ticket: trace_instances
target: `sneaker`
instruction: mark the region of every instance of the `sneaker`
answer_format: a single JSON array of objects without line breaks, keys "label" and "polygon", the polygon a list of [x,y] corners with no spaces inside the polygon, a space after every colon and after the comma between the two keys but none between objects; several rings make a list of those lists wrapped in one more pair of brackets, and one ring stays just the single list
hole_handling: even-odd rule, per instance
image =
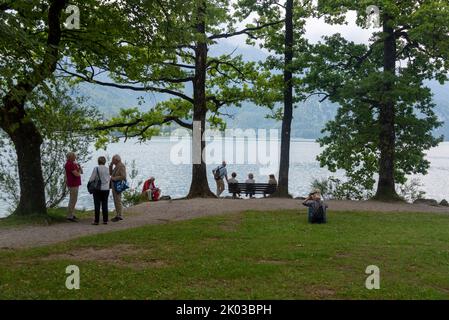
[{"label": "sneaker", "polygon": [[99,225],[99,223],[97,222],[93,222],[92,225]]},{"label": "sneaker", "polygon": [[107,225],[109,223],[106,221],[102,223],[105,225]]},{"label": "sneaker", "polygon": [[111,219],[112,222],[116,222],[120,221],[120,218],[119,217],[115,217]]},{"label": "sneaker", "polygon": [[67,218],[68,221],[73,222],[78,222],[78,220],[74,217],[70,218]]}]

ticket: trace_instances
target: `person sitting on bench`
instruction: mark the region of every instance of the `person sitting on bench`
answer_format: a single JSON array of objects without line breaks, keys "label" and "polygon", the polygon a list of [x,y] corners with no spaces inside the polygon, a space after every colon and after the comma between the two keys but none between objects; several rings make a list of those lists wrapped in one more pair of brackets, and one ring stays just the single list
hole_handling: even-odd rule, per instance
[{"label": "person sitting on bench", "polygon": [[[238,184],[238,180],[236,178],[237,175],[234,171],[231,175],[231,177],[228,181],[228,185],[231,184]],[[232,194],[233,199],[240,198],[240,193],[234,192],[233,191],[233,196]]]},{"label": "person sitting on bench", "polygon": [[[269,177],[268,184],[271,186],[275,186],[275,190],[277,187],[277,181],[274,174],[270,174]],[[266,195],[268,194],[264,193],[264,197],[268,196]]]},{"label": "person sitting on bench", "polygon": [[[254,175],[251,173],[248,174],[248,179],[244,182],[247,184],[255,184],[255,182]],[[252,198],[254,195],[255,194],[254,191],[249,190],[247,190],[252,188],[247,188],[246,196],[250,198]]]}]

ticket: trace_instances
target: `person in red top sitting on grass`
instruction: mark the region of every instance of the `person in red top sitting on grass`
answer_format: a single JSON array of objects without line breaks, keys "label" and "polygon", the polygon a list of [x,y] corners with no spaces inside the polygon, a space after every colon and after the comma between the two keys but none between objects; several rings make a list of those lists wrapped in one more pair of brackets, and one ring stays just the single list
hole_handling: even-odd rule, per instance
[{"label": "person in red top sitting on grass", "polygon": [[155,179],[154,177],[150,177],[150,179],[149,179],[144,183],[142,191],[142,197],[149,200],[150,201],[158,201],[160,196],[160,192],[161,190],[155,186]]}]

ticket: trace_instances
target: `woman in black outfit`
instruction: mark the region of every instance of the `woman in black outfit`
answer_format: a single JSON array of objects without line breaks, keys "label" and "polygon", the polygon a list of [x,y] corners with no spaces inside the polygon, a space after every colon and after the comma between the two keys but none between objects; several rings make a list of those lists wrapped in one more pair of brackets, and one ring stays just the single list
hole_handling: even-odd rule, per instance
[{"label": "woman in black outfit", "polygon": [[94,168],[90,177],[89,181],[94,181],[97,179],[101,179],[101,190],[97,190],[93,192],[94,203],[95,209],[95,219],[92,225],[98,225],[100,216],[100,206],[102,210],[103,221],[103,225],[108,223],[108,202],[110,186],[110,180],[109,169],[105,166],[106,162],[106,158],[102,156],[98,158],[98,166]]}]

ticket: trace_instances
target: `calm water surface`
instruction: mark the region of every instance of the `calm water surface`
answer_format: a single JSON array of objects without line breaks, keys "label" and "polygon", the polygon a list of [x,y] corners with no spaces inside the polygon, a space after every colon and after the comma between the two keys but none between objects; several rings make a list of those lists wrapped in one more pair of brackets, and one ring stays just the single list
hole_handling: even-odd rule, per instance
[{"label": "calm water surface", "polygon": [[[139,182],[151,176],[156,177],[156,183],[162,190],[163,195],[169,195],[173,198],[185,196],[188,192],[191,180],[191,165],[183,162],[183,158],[187,163],[190,142],[186,140],[184,142],[172,141],[168,138],[158,137],[146,143],[141,144],[134,141],[122,142],[109,145],[106,151],[92,151],[92,159],[84,165],[84,173],[77,208],[82,209],[91,209],[93,205],[92,196],[87,193],[86,183],[96,163],[96,158],[101,155],[105,155],[109,159],[115,154],[120,154],[128,167],[128,175],[131,170],[131,163],[135,161],[138,177],[130,182],[132,188],[140,188]],[[247,140],[227,141],[218,140],[209,144],[207,149],[209,158],[212,163],[208,164],[208,173],[212,170],[222,158],[228,160],[228,173],[236,171],[238,181],[244,181],[249,171],[254,174],[256,182],[267,182],[269,173],[277,173],[277,166],[276,159],[269,163],[270,158],[277,159],[276,154],[277,141],[272,141],[271,150],[272,157],[267,156],[270,144],[258,144]],[[325,178],[332,175],[342,177],[342,173],[333,174],[324,168],[320,168],[316,158],[320,151],[319,145],[315,141],[299,140],[293,140],[291,147],[290,172],[290,182],[289,189],[294,196],[304,195],[309,191],[311,182],[316,178]],[[445,198],[449,200],[449,143],[445,142],[428,152],[427,157],[431,162],[431,167],[427,176],[417,176],[424,185],[423,190],[427,193],[426,197],[441,200]],[[0,216],[6,216],[8,212],[6,204],[0,202]],[[237,161],[235,154],[242,156],[242,149],[245,150],[245,159],[239,159],[238,164],[231,163]],[[215,184],[211,173],[209,180],[210,189],[215,191]],[[222,153],[216,151],[221,149],[217,146],[224,146]],[[65,201],[62,205],[66,205]]]}]

